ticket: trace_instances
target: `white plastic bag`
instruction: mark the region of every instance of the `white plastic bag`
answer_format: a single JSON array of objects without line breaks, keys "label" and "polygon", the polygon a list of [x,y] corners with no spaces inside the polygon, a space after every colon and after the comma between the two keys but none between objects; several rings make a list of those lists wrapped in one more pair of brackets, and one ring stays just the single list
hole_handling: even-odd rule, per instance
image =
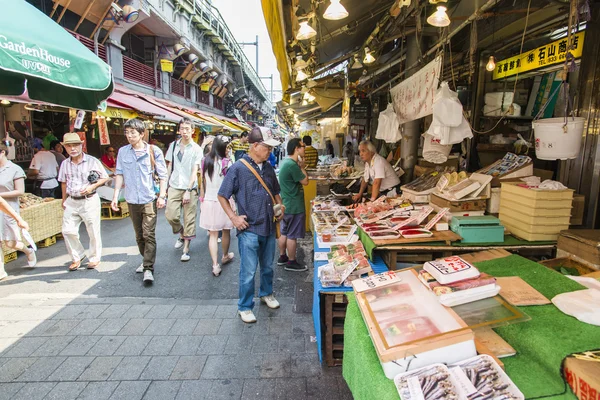
[{"label": "white plastic bag", "polygon": [[399,124],[397,116],[393,108],[393,104],[388,104],[387,108],[382,112],[379,115],[378,125],[376,135],[377,139],[383,140],[387,143],[395,143],[399,141],[402,137],[399,128]]},{"label": "white plastic bag", "polygon": [[439,124],[451,127],[457,127],[461,124],[463,116],[463,107],[456,93],[450,90],[447,82],[442,82],[434,97],[433,110],[433,120],[438,122]]},{"label": "white plastic bag", "polygon": [[474,137],[467,121],[461,114],[462,122],[456,127],[450,127],[440,124],[439,121],[433,120],[427,133],[439,139],[441,145],[448,145],[462,142],[464,139]]},{"label": "white plastic bag", "polygon": [[436,164],[441,164],[447,161],[452,145],[440,145],[440,139],[427,133],[423,135],[424,141],[422,154],[424,159],[429,162]]},{"label": "white plastic bag", "polygon": [[560,294],[556,296],[552,299],[552,303],[565,314],[572,316],[585,323],[600,326],[600,290],[594,289],[589,289],[585,290],[582,290]]}]

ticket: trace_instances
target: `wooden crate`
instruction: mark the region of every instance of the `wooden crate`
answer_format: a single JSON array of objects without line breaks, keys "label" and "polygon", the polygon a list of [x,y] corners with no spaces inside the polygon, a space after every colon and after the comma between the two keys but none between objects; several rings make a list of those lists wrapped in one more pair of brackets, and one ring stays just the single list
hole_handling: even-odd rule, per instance
[{"label": "wooden crate", "polygon": [[323,353],[325,362],[327,366],[338,366],[342,365],[344,342],[344,325],[348,301],[345,293],[325,293],[323,296],[324,317],[323,326]]},{"label": "wooden crate", "polygon": [[13,252],[5,252],[3,253],[4,261],[5,264],[11,261],[13,261],[17,259],[17,252],[15,251],[11,251]]},{"label": "wooden crate", "polygon": [[101,220],[110,220],[123,219],[129,217],[128,204],[122,200],[119,204],[120,211],[115,211],[111,209],[111,203],[105,202],[101,203]]},{"label": "wooden crate", "polygon": [[28,222],[30,228],[29,232],[36,243],[40,242],[57,235],[61,233],[62,229],[63,210],[62,205],[62,200],[53,200],[51,201],[42,203],[31,206],[21,210],[20,213],[23,219]]},{"label": "wooden crate", "polygon": [[590,273],[595,272],[595,270],[571,258],[567,257],[562,257],[553,259],[541,261],[539,263],[550,269],[560,272],[560,267],[565,266],[563,267],[570,268],[574,268],[578,271],[580,275],[585,275]]}]

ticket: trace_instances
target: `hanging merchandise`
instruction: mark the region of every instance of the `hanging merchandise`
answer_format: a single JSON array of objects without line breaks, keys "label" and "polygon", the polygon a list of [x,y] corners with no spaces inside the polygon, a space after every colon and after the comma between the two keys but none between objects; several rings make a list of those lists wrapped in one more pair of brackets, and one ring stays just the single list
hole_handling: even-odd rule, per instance
[{"label": "hanging merchandise", "polygon": [[392,104],[388,104],[387,108],[379,114],[378,125],[376,135],[376,139],[384,140],[387,143],[396,143],[401,140],[402,136],[399,129],[399,123],[398,118],[395,112]]},{"label": "hanging merchandise", "polygon": [[463,109],[459,99],[457,93],[450,90],[447,81],[442,83],[434,98],[433,111],[433,120],[427,133],[428,134],[438,139],[440,145],[449,145],[462,142],[464,139],[474,137],[467,120],[463,117]]},{"label": "hanging merchandise", "polygon": [[423,149],[423,153],[422,153],[424,160],[436,164],[441,164],[446,162],[451,151],[452,145],[444,145],[440,144],[440,139],[426,133],[423,136],[424,140]]}]

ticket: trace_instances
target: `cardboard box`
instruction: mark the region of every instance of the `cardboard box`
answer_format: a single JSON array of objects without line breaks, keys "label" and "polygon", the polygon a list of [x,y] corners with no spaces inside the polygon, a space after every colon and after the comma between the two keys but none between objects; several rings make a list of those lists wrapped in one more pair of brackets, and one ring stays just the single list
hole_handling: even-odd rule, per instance
[{"label": "cardboard box", "polygon": [[459,168],[459,157],[451,154],[449,156],[447,161],[441,164],[435,164],[427,161],[422,158],[418,158],[418,166],[429,168],[444,167],[454,167],[457,172]]},{"label": "cardboard box", "polygon": [[482,199],[468,200],[449,200],[440,196],[436,193],[432,193],[430,198],[430,202],[435,205],[442,208],[449,208],[452,213],[456,212],[471,211],[485,211],[487,204],[487,200],[483,198]]},{"label": "cardboard box", "polygon": [[571,356],[567,356],[563,365],[563,373],[569,385],[576,396],[579,399],[591,400],[600,398],[600,362],[581,359]]},{"label": "cardboard box", "polygon": [[596,270],[600,264],[600,230],[573,230],[569,229],[560,232],[557,246],[558,250],[577,256],[577,258],[587,261],[586,265],[594,265]]},{"label": "cardboard box", "polygon": [[585,207],[585,196],[578,194],[574,194],[571,213],[570,225],[575,226],[583,224],[584,213]]}]

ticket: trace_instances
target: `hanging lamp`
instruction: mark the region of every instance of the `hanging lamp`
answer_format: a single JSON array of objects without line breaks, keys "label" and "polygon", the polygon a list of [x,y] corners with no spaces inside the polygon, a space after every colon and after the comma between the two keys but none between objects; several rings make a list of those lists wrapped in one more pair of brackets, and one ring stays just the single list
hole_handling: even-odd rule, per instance
[{"label": "hanging lamp", "polygon": [[331,3],[326,10],[323,16],[325,19],[332,20],[338,20],[346,18],[349,14],[345,8],[340,2],[340,0],[331,0]]},{"label": "hanging lamp", "polygon": [[363,60],[363,63],[366,64],[370,64],[376,61],[375,57],[372,54],[371,50],[367,47],[365,47],[365,56]]},{"label": "hanging lamp", "polygon": [[494,57],[492,56],[490,56],[487,64],[486,65],[486,70],[490,72],[492,72],[494,71],[496,66]]},{"label": "hanging lamp", "polygon": [[437,6],[437,10],[433,14],[427,18],[427,22],[431,25],[437,27],[444,27],[449,26],[451,21],[446,12],[447,8],[443,6]]},{"label": "hanging lamp", "polygon": [[301,69],[299,69],[296,78],[296,82],[300,82],[307,79],[308,77],[308,75]]},{"label": "hanging lamp", "polygon": [[354,62],[351,68],[352,69],[356,70],[357,69],[362,69],[363,67],[362,63],[360,61],[358,56],[356,54],[354,57]]},{"label": "hanging lamp", "polygon": [[307,63],[307,62],[303,60],[303,56],[302,55],[298,55],[296,58],[297,61],[294,64],[294,69],[299,70],[306,68],[308,64]]},{"label": "hanging lamp", "polygon": [[300,27],[297,36],[296,35],[297,40],[306,40],[316,36],[317,33],[315,29],[314,29],[309,25],[309,21],[303,21],[301,22],[300,23]]}]

